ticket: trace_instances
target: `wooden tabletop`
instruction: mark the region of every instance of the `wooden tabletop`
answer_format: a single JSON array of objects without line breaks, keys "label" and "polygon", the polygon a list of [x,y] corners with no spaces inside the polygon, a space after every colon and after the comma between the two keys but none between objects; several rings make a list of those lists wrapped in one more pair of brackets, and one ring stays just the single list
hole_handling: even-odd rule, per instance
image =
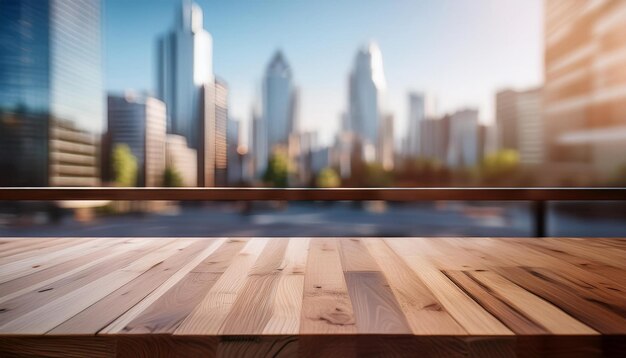
[{"label": "wooden tabletop", "polygon": [[291,238],[121,238],[0,238],[0,356],[25,355],[74,356],[151,356],[160,355],[251,356],[350,356],[373,355],[407,356],[486,356],[545,355],[582,356],[623,356],[626,349],[626,239],[502,238]]}]

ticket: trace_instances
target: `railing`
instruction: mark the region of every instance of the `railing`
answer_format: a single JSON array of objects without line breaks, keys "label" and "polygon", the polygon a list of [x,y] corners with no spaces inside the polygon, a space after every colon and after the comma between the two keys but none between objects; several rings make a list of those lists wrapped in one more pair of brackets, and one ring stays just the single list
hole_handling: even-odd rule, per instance
[{"label": "railing", "polygon": [[272,188],[66,188],[48,187],[46,188],[0,188],[0,200],[9,201],[89,200],[168,200],[191,201],[373,201],[377,200],[397,202],[426,201],[529,201],[533,202],[535,236],[540,237],[546,236],[547,221],[546,204],[551,201],[626,201],[626,188],[339,188],[325,189],[291,188],[278,189]]}]

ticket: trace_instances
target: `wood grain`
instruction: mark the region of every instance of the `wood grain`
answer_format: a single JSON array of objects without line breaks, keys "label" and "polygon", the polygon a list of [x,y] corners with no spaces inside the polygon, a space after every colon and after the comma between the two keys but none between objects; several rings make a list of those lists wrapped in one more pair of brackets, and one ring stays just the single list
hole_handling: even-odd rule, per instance
[{"label": "wood grain", "polygon": [[626,259],[626,239],[428,238],[283,238],[198,238],[34,239],[4,238],[0,240],[0,328],[0,356],[115,356],[119,357],[256,356],[349,357],[372,356],[401,357],[424,356],[428,357],[545,356],[555,357],[622,356],[626,346],[626,291],[622,259]]},{"label": "wood grain", "polygon": [[261,239],[252,239],[237,256],[196,308],[185,320],[181,325],[174,333],[178,335],[204,335],[217,334],[221,326],[222,326],[247,278],[249,271],[256,261],[266,244],[267,240]]},{"label": "wood grain", "polygon": [[[162,285],[100,332],[102,334],[109,334],[122,332],[138,334],[151,333],[172,333],[187,316],[212,286],[222,273],[211,272],[190,272],[195,268],[206,263],[213,263],[220,264],[222,259],[230,262],[236,253],[242,249],[247,240],[234,240],[216,239],[213,244],[179,270]],[[225,252],[232,252],[232,255],[224,257],[221,255]]]},{"label": "wood grain", "polygon": [[305,334],[323,333],[328,334],[348,334],[357,332],[355,317],[344,277],[337,240],[329,239],[318,239],[311,242],[306,270],[301,319],[300,333]]},{"label": "wood grain", "polygon": [[414,334],[419,335],[463,335],[468,334],[450,315],[432,293],[395,252],[381,239],[370,239],[365,242],[382,270]]}]

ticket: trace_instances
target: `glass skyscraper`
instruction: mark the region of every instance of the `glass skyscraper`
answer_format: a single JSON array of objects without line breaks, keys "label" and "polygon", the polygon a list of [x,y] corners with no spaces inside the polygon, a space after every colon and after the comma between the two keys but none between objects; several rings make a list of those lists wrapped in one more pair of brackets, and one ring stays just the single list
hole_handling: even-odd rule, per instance
[{"label": "glass skyscraper", "polygon": [[262,115],[254,124],[256,171],[257,176],[262,176],[267,168],[267,162],[271,154],[279,148],[288,149],[290,134],[297,129],[297,92],[293,82],[292,70],[282,52],[278,50],[273,56],[266,68],[263,79],[262,90]]},{"label": "glass skyscraper", "polygon": [[0,186],[85,186],[98,185],[97,141],[104,125],[104,97],[102,81],[101,18],[101,5],[99,0],[2,0],[0,4],[0,173]]},{"label": "glass skyscraper", "polygon": [[379,131],[382,125],[383,113],[383,100],[386,89],[386,82],[383,69],[382,55],[376,43],[371,43],[358,51],[349,80],[349,116],[350,131],[354,134],[362,149],[362,154],[364,161],[375,161],[379,156],[377,149],[379,141]]}]

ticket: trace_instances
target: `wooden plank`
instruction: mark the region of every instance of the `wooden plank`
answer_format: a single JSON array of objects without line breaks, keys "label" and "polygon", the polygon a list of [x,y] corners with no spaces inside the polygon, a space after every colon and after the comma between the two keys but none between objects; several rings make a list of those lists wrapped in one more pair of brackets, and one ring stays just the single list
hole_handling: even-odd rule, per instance
[{"label": "wooden plank", "polygon": [[427,258],[416,253],[412,246],[410,241],[397,239],[387,239],[385,241],[405,262],[429,289],[443,306],[469,334],[486,335],[513,335],[511,331],[488,312],[474,301],[465,293],[458,288],[454,283],[433,265]]},{"label": "wooden plank", "polygon": [[371,271],[375,272],[380,270],[374,259],[371,256],[367,248],[362,240],[357,238],[339,239],[341,260],[343,270],[347,272],[364,272]]},{"label": "wooden plank", "polygon": [[367,239],[366,245],[383,272],[414,334],[419,335],[463,335],[468,334],[452,317],[424,284],[396,253],[381,239]]},{"label": "wooden plank", "polygon": [[168,242],[163,240],[156,241],[154,240],[135,239],[124,241],[110,249],[111,253],[106,259],[95,265],[86,269],[79,271],[51,283],[46,283],[41,286],[37,285],[34,289],[0,304],[0,325],[4,324],[23,315],[88,284],[92,281],[94,277],[100,277],[104,276],[112,271],[123,267],[138,259],[151,249],[155,249],[166,244]]},{"label": "wooden plank", "polygon": [[174,357],[178,358],[195,357],[216,357],[218,337],[204,336],[176,336],[161,334],[140,335],[134,334],[132,335],[126,335],[106,336],[110,339],[114,339],[117,343],[117,358],[150,358],[154,357],[163,358]]},{"label": "wooden plank", "polygon": [[281,273],[277,287],[271,316],[263,330],[263,335],[282,335],[299,334],[304,286],[305,268],[306,268],[310,239],[306,238],[294,238],[289,241],[281,268]]},{"label": "wooden plank", "polygon": [[561,238],[556,240],[552,238],[543,239],[545,245],[556,246],[574,255],[586,258],[619,268],[626,269],[626,256],[623,250],[615,248],[611,250],[594,245],[585,240],[572,238],[567,239]]},{"label": "wooden plank", "polygon": [[[77,334],[95,334],[131,308],[157,288],[187,263],[213,244],[213,240],[205,239],[198,239],[190,245],[179,249],[166,259],[151,267],[146,271],[126,284],[53,329],[48,334],[66,335]],[[106,311],[106,315],[101,314]]]},{"label": "wooden plank", "polygon": [[47,285],[93,266],[107,259],[112,255],[116,255],[121,252],[109,249],[121,242],[126,241],[123,239],[105,239],[104,245],[99,250],[79,256],[73,259],[23,277],[0,284],[0,303],[5,302],[28,292],[33,291],[40,287]]},{"label": "wooden plank", "polygon": [[114,339],[99,337],[88,336],[76,337],[78,336],[66,337],[32,336],[2,336],[0,339],[0,357],[6,358],[13,357],[35,357],[82,358],[86,357],[95,358],[112,358],[117,356],[117,345]]},{"label": "wooden plank", "polygon": [[103,244],[103,240],[78,240],[76,244],[72,242],[58,250],[54,249],[44,254],[25,258],[2,265],[0,265],[0,283],[6,282],[40,271],[71,259],[94,251],[100,248]]},{"label": "wooden plank", "polygon": [[297,336],[258,336],[241,335],[237,336],[222,336],[217,346],[216,357],[275,357],[279,358],[284,357],[294,357],[298,356],[299,344]]},{"label": "wooden plank", "polygon": [[398,303],[390,289],[388,284],[383,274],[379,272],[345,272],[347,287],[354,311],[358,333],[363,334],[411,334],[411,330]]},{"label": "wooden plank", "polygon": [[41,250],[66,243],[71,241],[75,243],[76,239],[64,238],[19,238],[6,243],[0,246],[0,264],[4,264],[27,257],[38,254]]},{"label": "wooden plank", "polygon": [[114,271],[102,277],[96,278],[85,285],[65,295],[0,326],[0,332],[6,332],[25,334],[42,334],[47,332],[101,299],[112,292],[140,275],[151,267],[164,260],[178,250],[191,244],[192,240],[183,240],[179,239],[169,243],[155,251],[147,254],[138,260],[123,268]]},{"label": "wooden plank", "polygon": [[203,299],[194,310],[183,322],[174,333],[176,335],[189,335],[216,334],[226,318],[246,280],[249,272],[267,243],[266,239],[252,239],[247,244]]},{"label": "wooden plank", "polygon": [[222,335],[254,335],[262,333],[273,313],[276,288],[279,281],[281,265],[283,262],[288,240],[274,239],[269,241],[259,258],[248,274],[248,277],[243,287],[237,296],[233,305],[224,322],[217,332]]},{"label": "wooden plank", "polygon": [[353,334],[357,333],[355,317],[348,293],[341,263],[337,240],[329,239],[312,239],[309,250],[309,256],[307,261],[300,330],[300,334]]},{"label": "wooden plank", "polygon": [[[208,247],[171,277],[162,285],[100,332],[100,334],[131,333],[135,334],[156,333],[172,333],[195,307],[218,279],[221,273],[205,272],[192,272],[193,269],[205,263],[221,264],[221,259],[230,262],[248,240],[234,240],[216,239],[214,244]],[[230,256],[223,256],[222,252],[230,252]]]},{"label": "wooden plank", "polygon": [[610,310],[623,317],[626,317],[626,294],[617,288],[607,288],[602,284],[584,277],[578,277],[567,271],[553,271],[543,268],[534,268],[533,272],[552,282],[567,288],[575,293],[580,297],[588,301],[596,303]]},{"label": "wooden plank", "polygon": [[626,334],[626,318],[619,315],[607,308],[594,302],[585,299],[577,295],[570,287],[554,281],[531,268],[515,268],[510,267],[502,269],[506,277],[518,285],[550,302],[569,314],[603,334]]},{"label": "wooden plank", "polygon": [[506,301],[526,314],[532,319],[548,329],[552,333],[562,335],[594,335],[598,333],[587,326],[576,320],[552,304],[516,285],[510,281],[494,272],[485,271],[483,272],[475,271],[468,274],[489,288],[495,293],[503,297]]},{"label": "wooden plank", "polygon": [[497,318],[516,334],[532,335],[543,334],[548,334],[549,332],[546,328],[539,323],[534,321],[526,314],[510,304],[498,295],[493,293],[489,288],[477,282],[465,272],[461,271],[445,271],[444,273],[459,287],[461,288],[478,303]]},{"label": "wooden plank", "polygon": [[621,292],[626,292],[626,276],[623,269],[601,263],[597,261],[586,258],[579,257],[561,249],[550,245],[545,245],[543,240],[514,239],[514,241],[531,249],[553,257],[568,263],[574,265],[582,270],[589,272],[603,278],[607,281],[605,285],[609,286],[611,290],[617,290]]}]

